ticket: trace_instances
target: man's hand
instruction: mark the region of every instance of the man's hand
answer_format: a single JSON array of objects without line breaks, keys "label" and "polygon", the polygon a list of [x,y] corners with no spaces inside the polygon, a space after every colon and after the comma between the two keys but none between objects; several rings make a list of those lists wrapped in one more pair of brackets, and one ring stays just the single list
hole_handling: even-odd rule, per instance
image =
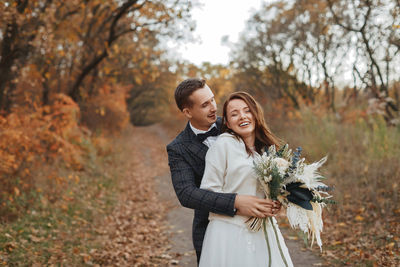
[{"label": "man's hand", "polygon": [[277,201],[273,201],[269,199],[262,199],[254,196],[246,195],[236,195],[234,206],[237,210],[237,214],[240,215],[252,217],[251,216],[263,218],[276,215],[279,211],[282,205]]}]

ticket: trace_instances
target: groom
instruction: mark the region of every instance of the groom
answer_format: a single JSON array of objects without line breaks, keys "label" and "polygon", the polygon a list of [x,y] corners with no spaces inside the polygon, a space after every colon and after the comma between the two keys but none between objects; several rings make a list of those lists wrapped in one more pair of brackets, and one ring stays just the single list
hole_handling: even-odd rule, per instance
[{"label": "groom", "polygon": [[254,196],[240,195],[229,193],[218,193],[205,190],[199,188],[204,171],[205,165],[205,156],[208,149],[215,141],[220,132],[221,126],[221,118],[218,118],[216,113],[217,109],[213,93],[203,79],[187,79],[180,83],[175,91],[175,100],[178,107],[189,121],[185,129],[167,146],[168,158],[171,173],[172,181],[176,194],[182,206],[189,208],[194,209],[194,216],[192,228],[192,238],[197,257],[197,261],[199,262],[204,236],[208,222],[208,216],[209,212],[232,216],[236,214],[247,216],[265,217],[275,215],[278,209],[274,204],[267,200],[258,198]]}]

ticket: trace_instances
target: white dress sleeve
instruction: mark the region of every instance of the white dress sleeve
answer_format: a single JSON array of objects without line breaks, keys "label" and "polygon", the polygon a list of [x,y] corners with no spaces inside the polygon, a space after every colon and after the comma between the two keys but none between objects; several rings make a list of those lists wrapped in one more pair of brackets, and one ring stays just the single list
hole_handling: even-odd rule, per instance
[{"label": "white dress sleeve", "polygon": [[227,164],[227,149],[226,138],[218,138],[216,142],[211,146],[206,155],[205,162],[205,169],[200,188],[216,192],[223,192],[225,181],[226,172]]}]

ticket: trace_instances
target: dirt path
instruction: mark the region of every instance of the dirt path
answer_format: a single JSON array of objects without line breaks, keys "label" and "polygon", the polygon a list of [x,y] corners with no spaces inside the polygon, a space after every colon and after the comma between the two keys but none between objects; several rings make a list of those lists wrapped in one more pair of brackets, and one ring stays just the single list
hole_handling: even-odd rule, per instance
[{"label": "dirt path", "polygon": [[[192,228],[193,210],[181,206],[177,198],[171,182],[171,178],[168,167],[166,165],[167,171],[162,174],[155,177],[157,183],[157,187],[159,191],[159,199],[168,204],[169,210],[167,216],[168,224],[171,226],[167,229],[170,236],[170,249],[169,254],[174,256],[177,266],[197,266],[196,255],[192,243]],[[160,125],[155,125],[141,129],[148,132],[151,136],[157,136],[163,145],[164,152],[166,156],[165,146],[171,141],[171,139]],[[164,163],[168,165],[167,162]]]},{"label": "dirt path", "polygon": [[[191,239],[191,228],[193,215],[193,211],[183,207],[179,204],[172,186],[169,171],[156,177],[157,182],[161,199],[164,201],[169,201],[170,209],[167,218],[168,218],[168,222],[171,226],[169,231],[172,235],[170,239],[171,243],[171,252],[178,256],[177,258],[179,266],[196,266],[196,258]],[[281,230],[285,238],[286,244],[288,246],[294,266],[304,267],[315,266],[323,266],[322,261],[315,253],[304,247],[301,240],[298,240],[296,233],[286,227],[281,227]],[[165,145],[172,140],[171,139],[160,125],[156,125],[149,127],[141,129],[147,131],[152,135],[156,134]]]}]

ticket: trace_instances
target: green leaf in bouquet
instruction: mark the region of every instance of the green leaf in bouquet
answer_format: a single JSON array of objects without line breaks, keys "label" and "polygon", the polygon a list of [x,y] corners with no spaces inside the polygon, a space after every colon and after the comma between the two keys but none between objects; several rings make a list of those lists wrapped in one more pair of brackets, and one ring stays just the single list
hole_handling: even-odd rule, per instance
[{"label": "green leaf in bouquet", "polygon": [[277,200],[277,198],[280,194],[281,185],[282,179],[281,175],[280,175],[278,167],[276,165],[272,167],[271,173],[272,179],[269,184],[270,186],[270,198],[274,200]]}]

